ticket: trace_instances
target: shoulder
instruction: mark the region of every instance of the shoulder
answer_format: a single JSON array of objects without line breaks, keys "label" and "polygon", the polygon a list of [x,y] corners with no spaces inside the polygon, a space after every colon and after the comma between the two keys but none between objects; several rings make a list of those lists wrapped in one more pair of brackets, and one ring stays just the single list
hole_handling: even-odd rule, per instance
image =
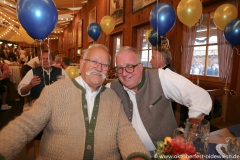
[{"label": "shoulder", "polygon": [[2,69],[5,70],[9,70],[9,65],[5,63],[3,63]]},{"label": "shoulder", "polygon": [[9,67],[10,66],[6,63],[2,63],[4,64],[1,66],[5,67]]},{"label": "shoulder", "polygon": [[101,94],[101,101],[107,104],[110,104],[111,107],[116,108],[117,106],[120,107],[121,105],[121,100],[115,91],[110,88],[106,88]]},{"label": "shoulder", "polygon": [[119,91],[123,89],[123,86],[121,82],[117,79],[107,84],[106,87],[107,87],[119,92]]},{"label": "shoulder", "polygon": [[62,68],[58,67],[52,66],[52,69],[55,70],[60,70],[61,72]]},{"label": "shoulder", "polygon": [[117,98],[118,99],[117,93],[111,88],[105,87],[104,85],[105,89],[103,92],[104,95],[108,96],[109,99],[116,99]]},{"label": "shoulder", "polygon": [[41,71],[42,67],[40,66],[41,67],[33,68],[32,69],[33,72]]},{"label": "shoulder", "polygon": [[67,95],[71,95],[75,93],[76,93],[77,90],[79,90],[73,83],[71,79],[65,78],[66,79],[62,79],[55,82],[48,86],[46,86],[48,89],[50,93],[56,94],[56,93],[60,95],[67,94]]}]

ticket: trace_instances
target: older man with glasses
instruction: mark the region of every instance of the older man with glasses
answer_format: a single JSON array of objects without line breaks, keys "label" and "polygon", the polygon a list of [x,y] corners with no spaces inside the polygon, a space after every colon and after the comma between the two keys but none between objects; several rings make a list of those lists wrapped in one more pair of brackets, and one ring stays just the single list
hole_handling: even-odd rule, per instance
[{"label": "older man with glasses", "polygon": [[116,91],[116,92],[122,100],[124,106],[124,110],[129,120],[133,125],[142,141],[152,154],[156,148],[156,141],[162,140],[167,136],[172,136],[174,131],[177,127],[177,125],[171,105],[171,99],[189,108],[189,117],[193,117],[202,118],[210,112],[212,104],[209,94],[203,89],[195,85],[187,79],[178,74],[175,73],[168,69],[164,70],[160,68],[158,69],[144,69],[141,60],[141,55],[137,50],[131,47],[126,46],[121,48],[116,55],[116,71],[119,79],[105,85]]},{"label": "older man with glasses", "polygon": [[90,160],[94,159],[99,160],[121,160],[119,159],[139,160],[150,159],[150,154],[139,138],[131,124],[124,113],[121,101],[114,91],[102,85],[108,73],[110,62],[110,56],[107,49],[104,45],[94,44],[92,47],[86,50],[80,64],[81,76],[74,79],[62,79],[49,86],[45,87],[40,96],[36,101],[32,109],[24,113],[13,121],[5,128],[0,131],[0,154],[7,159],[13,159],[22,148],[39,132],[44,128],[43,136],[41,140],[40,149],[37,159],[77,160],[79,159]]}]

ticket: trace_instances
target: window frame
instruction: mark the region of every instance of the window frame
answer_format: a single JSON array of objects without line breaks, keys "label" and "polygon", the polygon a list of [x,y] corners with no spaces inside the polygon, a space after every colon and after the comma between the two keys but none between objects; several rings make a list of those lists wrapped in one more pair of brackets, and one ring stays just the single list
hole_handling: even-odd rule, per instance
[{"label": "window frame", "polygon": [[116,49],[117,47],[115,43],[116,42],[116,38],[120,36],[120,47],[124,46],[123,45],[123,32],[122,31],[116,32],[110,35],[110,43],[111,41],[109,49],[110,48],[111,48],[110,53],[112,53],[111,58],[111,67],[114,68],[115,66]]},{"label": "window frame", "polygon": [[[149,66],[151,58],[152,58],[150,54],[150,52],[152,52],[154,47],[150,45],[147,41],[148,45],[147,49],[145,49],[143,50],[143,42],[142,44],[144,37],[145,39],[145,35],[143,34],[140,35],[139,32],[142,32],[142,34],[145,29],[146,31],[150,29],[151,29],[151,28],[150,24],[146,24],[148,25],[143,25],[136,27],[137,44],[136,49],[137,47],[137,49],[141,54],[141,63],[143,63],[142,60],[142,55],[143,51],[146,51],[148,52],[148,59],[147,63],[148,65],[146,66],[144,64],[144,67],[147,67]],[[141,39],[141,43],[140,41]]]},{"label": "window frame", "polygon": [[[198,84],[200,80],[201,84],[201,85],[214,87],[215,88],[223,88],[230,85],[229,84],[229,83],[227,84],[223,82],[222,83],[219,79],[219,77],[217,77],[198,75],[189,74],[189,75],[188,79],[192,81],[192,82],[196,82]],[[217,2],[219,3],[211,3],[211,5],[206,5],[205,7],[203,3],[203,14],[208,13],[214,12],[217,8],[218,7],[223,3],[219,2],[221,3]],[[206,55],[205,60],[205,64],[208,59],[207,54],[208,56],[208,49]],[[209,46],[208,42],[206,45],[203,45],[207,47]],[[205,65],[205,73],[207,68]],[[216,45],[216,43],[212,44],[209,44],[212,45]],[[206,31],[209,32],[209,30]],[[208,35],[210,34],[208,33],[207,33]],[[198,46],[200,46],[199,44]],[[208,26],[209,28],[209,25]]]}]

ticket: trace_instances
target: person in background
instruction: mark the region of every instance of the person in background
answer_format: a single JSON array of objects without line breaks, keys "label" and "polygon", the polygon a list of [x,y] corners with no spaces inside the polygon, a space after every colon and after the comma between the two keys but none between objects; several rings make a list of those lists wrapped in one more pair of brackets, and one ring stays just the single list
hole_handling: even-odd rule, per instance
[{"label": "person in background", "polygon": [[[36,68],[40,66],[40,60],[39,62],[40,53],[39,55],[31,59],[25,64],[22,66],[21,71],[21,77],[23,78],[27,73],[29,71],[34,68]],[[28,107],[32,106],[31,105],[31,100],[32,102],[31,98],[32,99],[30,95],[26,96],[24,96],[24,107],[22,108],[26,109],[30,109]]]},{"label": "person in background", "polygon": [[8,60],[11,62],[16,62],[17,61],[17,57],[15,55],[13,51],[13,49],[14,48],[10,47],[8,49]]},{"label": "person in background", "polygon": [[189,117],[203,118],[211,112],[212,103],[211,99],[207,91],[201,88],[182,76],[168,69],[164,70],[162,68],[156,69],[144,69],[141,60],[141,56],[137,49],[127,46],[121,48],[116,55],[116,71],[118,75],[118,79],[107,84],[106,86],[111,88],[116,91],[116,92],[122,100],[124,106],[124,110],[128,118],[132,123],[142,141],[151,153],[153,154],[156,148],[156,142],[163,139],[168,136],[172,137],[174,131],[177,127],[177,125],[171,105],[171,100],[186,106],[189,110]]},{"label": "person in background", "polygon": [[47,50],[44,50],[40,56],[40,64],[41,66],[32,69],[28,71],[21,81],[18,86],[18,93],[22,96],[26,96],[31,94],[31,95],[33,99],[37,99],[40,95],[41,92],[44,87],[51,84],[56,81],[57,81],[57,76],[59,75],[63,75],[67,78],[68,76],[66,72],[63,69],[52,66],[54,55],[50,52],[49,54]]},{"label": "person in background", "polygon": [[21,76],[24,77],[28,71],[34,68],[36,68],[40,66],[40,62],[39,59],[40,55],[37,56],[29,60],[26,64],[22,66],[21,71]]},{"label": "person in background", "polygon": [[1,57],[0,60],[0,91],[2,103],[0,104],[2,104],[0,110],[7,110],[12,108],[12,106],[10,106],[6,103],[7,95],[7,84],[10,83],[10,75],[11,77],[10,70],[8,64],[4,63]]},{"label": "person in background", "polygon": [[167,68],[168,68],[174,72],[176,72],[176,71],[170,64],[170,63],[172,59],[172,57],[170,51],[166,49],[158,47],[156,47],[152,54],[152,58],[150,62],[152,64],[152,68],[161,68],[165,70]]},{"label": "person in background", "polygon": [[71,59],[67,57],[63,57],[62,60],[62,61],[61,65],[64,70],[66,70],[69,65],[70,67],[71,61]]},{"label": "person in background", "polygon": [[61,54],[57,54],[54,59],[53,64],[54,68],[55,67],[61,68],[62,59],[62,55]]},{"label": "person in background", "polygon": [[26,61],[28,62],[34,58],[35,57],[36,57],[32,51],[30,50],[31,51],[27,52],[27,56]]},{"label": "person in background", "polygon": [[65,160],[69,159],[74,160],[81,159],[118,160],[122,159],[135,160],[150,160],[150,155],[140,140],[134,129],[124,113],[121,101],[114,91],[102,85],[107,75],[111,61],[107,48],[103,45],[99,44],[95,44],[85,52],[84,58],[80,62],[80,67],[82,75],[72,80],[68,79],[64,79],[44,88],[40,97],[36,100],[32,109],[24,113],[19,117],[12,121],[4,128],[0,131],[0,155],[8,159],[13,159],[17,154],[39,131],[44,130],[40,146],[40,150],[37,159],[52,159]]},{"label": "person in background", "polygon": [[12,108],[12,106],[10,106],[6,103],[7,93],[7,87],[6,86],[1,84],[1,81],[0,84],[0,88],[1,102],[1,106],[0,110],[7,110]]},{"label": "person in background", "polygon": [[19,60],[20,62],[18,63],[23,64],[26,62],[26,50],[25,52],[24,47],[21,47],[20,44],[18,49],[19,49],[18,53],[19,51]]}]

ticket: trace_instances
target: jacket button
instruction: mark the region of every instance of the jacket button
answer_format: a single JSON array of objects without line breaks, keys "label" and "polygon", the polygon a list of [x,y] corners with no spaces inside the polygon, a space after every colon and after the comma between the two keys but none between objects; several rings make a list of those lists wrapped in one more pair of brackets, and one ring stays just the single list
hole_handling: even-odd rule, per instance
[{"label": "jacket button", "polygon": [[90,150],[92,149],[92,146],[91,145],[87,145],[87,149]]}]

